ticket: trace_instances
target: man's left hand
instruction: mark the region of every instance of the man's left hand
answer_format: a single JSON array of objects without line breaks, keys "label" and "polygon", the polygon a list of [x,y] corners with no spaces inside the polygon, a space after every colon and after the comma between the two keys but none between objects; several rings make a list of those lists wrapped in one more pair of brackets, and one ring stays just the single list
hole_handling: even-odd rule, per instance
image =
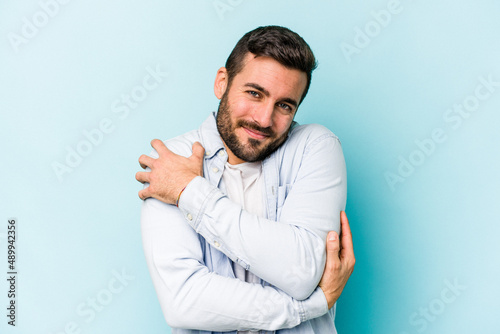
[{"label": "man's left hand", "polygon": [[192,155],[188,158],[176,154],[169,150],[161,140],[155,139],[151,141],[151,145],[158,153],[159,157],[155,159],[145,155],[140,155],[139,162],[143,169],[150,168],[151,172],[136,172],[136,180],[142,183],[148,182],[150,185],[139,192],[139,197],[143,200],[147,198],[152,197],[168,204],[175,204],[181,192],[188,184],[193,179],[197,176],[203,176],[203,167],[204,149],[199,142],[195,142],[192,147]]},{"label": "man's left hand", "polygon": [[341,225],[341,232],[340,239],[335,231],[330,231],[328,235],[328,239],[326,247],[327,253],[325,268],[319,286],[323,291],[327,300],[328,308],[331,308],[340,296],[348,280],[354,269],[355,259],[353,248],[352,236],[348,220],[345,212],[341,211],[340,217]]}]

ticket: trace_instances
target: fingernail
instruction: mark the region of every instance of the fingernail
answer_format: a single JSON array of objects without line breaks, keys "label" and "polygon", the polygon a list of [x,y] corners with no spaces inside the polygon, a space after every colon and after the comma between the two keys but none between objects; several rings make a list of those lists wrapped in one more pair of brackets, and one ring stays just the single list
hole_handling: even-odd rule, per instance
[{"label": "fingernail", "polygon": [[328,240],[331,241],[335,241],[337,238],[337,234],[335,233],[330,233],[328,237]]}]

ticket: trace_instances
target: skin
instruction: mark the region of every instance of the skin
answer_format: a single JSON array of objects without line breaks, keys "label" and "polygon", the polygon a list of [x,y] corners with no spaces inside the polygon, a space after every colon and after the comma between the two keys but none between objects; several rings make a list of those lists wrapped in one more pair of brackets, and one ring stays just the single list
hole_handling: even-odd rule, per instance
[{"label": "skin", "polygon": [[[256,57],[250,53],[245,57],[243,69],[234,76],[230,85],[227,70],[223,67],[218,70],[214,85],[214,92],[217,98],[221,100],[217,122],[217,126],[228,155],[228,163],[233,164],[262,160],[285,141],[306,85],[307,78],[305,73],[295,69],[288,69],[270,57]],[[136,179],[142,183],[148,182],[149,186],[139,191],[139,198],[144,199],[152,197],[168,204],[175,204],[183,189],[197,176],[203,176],[203,167],[204,149],[198,141],[192,145],[192,154],[188,159],[172,152],[157,138],[150,143],[160,156],[156,159],[143,154],[138,160],[143,169],[150,168],[151,172],[137,172]],[[327,257],[324,271],[319,286],[325,294],[329,309],[337,301],[354,268],[355,260],[351,233],[346,214],[341,211],[341,236],[333,231],[329,232],[326,244]]]},{"label": "skin", "polygon": [[340,217],[341,227],[340,242],[338,234],[334,231],[328,233],[326,247],[326,262],[325,267],[319,286],[323,291],[327,300],[329,309],[333,306],[340,296],[348,280],[354,269],[355,261],[353,246],[352,236],[348,220],[345,212],[341,211]]},{"label": "skin", "polygon": [[245,162],[261,161],[283,143],[286,139],[301,97],[307,82],[307,77],[304,72],[286,67],[269,57],[256,57],[249,52],[244,60],[243,70],[234,77],[229,88],[227,69],[223,68],[218,70],[214,86],[215,95],[221,100],[217,121],[217,125],[228,154],[228,162],[233,165]]}]

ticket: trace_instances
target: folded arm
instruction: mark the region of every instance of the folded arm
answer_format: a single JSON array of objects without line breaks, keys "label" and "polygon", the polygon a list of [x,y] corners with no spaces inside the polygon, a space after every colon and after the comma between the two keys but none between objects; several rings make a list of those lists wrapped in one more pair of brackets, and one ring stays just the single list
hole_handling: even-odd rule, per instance
[{"label": "folded arm", "polygon": [[298,301],[276,288],[247,283],[234,278],[223,277],[215,272],[211,272],[205,265],[203,258],[203,251],[199,236],[184,220],[179,210],[175,207],[151,198],[144,201],[141,216],[141,226],[144,250],[149,270],[167,323],[173,327],[217,331],[244,330],[273,330],[293,327],[305,321],[325,314],[328,309],[328,303],[320,287],[306,300]]},{"label": "folded arm", "polygon": [[286,198],[277,221],[260,217],[249,213],[226,197],[220,190],[201,177],[197,177],[188,184],[179,201],[179,207],[187,222],[210,243],[230,258],[266,281],[276,286],[294,298],[305,299],[315,290],[322,275],[325,263],[325,242],[328,231],[339,231],[339,212],[345,208],[346,192],[345,164],[340,144],[335,137],[326,137],[308,149],[296,178],[292,184],[278,188],[278,197]]},{"label": "folded arm", "polygon": [[[159,141],[153,141],[153,146],[159,153],[159,159],[144,156],[139,160],[143,166],[153,168],[151,173],[141,172],[135,177],[142,182],[152,183],[138,194],[141,198],[154,197],[166,203],[176,203],[180,190],[185,188],[179,201],[179,206],[185,221],[208,241],[232,260],[240,264],[261,278],[299,300],[307,298],[316,288],[322,275],[325,263],[325,242],[328,231],[339,231],[339,212],[344,209],[346,198],[346,175],[344,159],[340,143],[336,137],[329,132],[325,132],[303,148],[304,152],[297,152],[301,159],[292,162],[300,164],[300,168],[292,180],[286,180],[284,185],[266,191],[271,192],[277,191],[279,205],[277,221],[252,215],[230,200],[216,187],[200,176],[199,170],[203,160],[203,150],[198,142],[193,145],[193,155],[187,159],[170,151]],[[313,130],[322,131],[319,127]],[[268,207],[268,212],[274,210]]]}]

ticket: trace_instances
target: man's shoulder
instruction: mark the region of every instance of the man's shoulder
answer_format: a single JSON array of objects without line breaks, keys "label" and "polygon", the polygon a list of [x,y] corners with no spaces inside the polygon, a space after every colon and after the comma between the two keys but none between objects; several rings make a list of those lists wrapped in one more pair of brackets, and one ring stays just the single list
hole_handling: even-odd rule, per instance
[{"label": "man's shoulder", "polygon": [[[211,113],[205,121],[201,123],[199,128],[185,133],[167,140],[163,140],[164,144],[173,152],[179,155],[187,157],[191,156],[192,152],[192,146],[195,142],[199,142],[208,152],[217,150],[223,146],[217,130],[215,118],[215,113]],[[154,150],[151,155],[152,157],[157,158],[158,154]]]},{"label": "man's shoulder", "polygon": [[182,155],[182,153],[187,152],[191,154],[192,145],[197,141],[201,141],[200,140],[199,130],[192,130],[176,137],[164,141],[165,145],[171,149],[174,153]]},{"label": "man's shoulder", "polygon": [[307,124],[299,125],[296,122],[290,131],[289,136],[287,140],[287,146],[304,145],[309,146],[322,141],[336,141],[340,142],[339,138],[328,128],[320,124]]},{"label": "man's shoulder", "polygon": [[317,124],[303,124],[305,125],[294,124],[291,129],[288,137],[284,144],[275,152],[275,157],[283,162],[288,161],[294,161],[298,166],[301,159],[313,152],[320,155],[324,154],[333,148],[341,146],[340,140],[333,132],[323,125]]},{"label": "man's shoulder", "polygon": [[[166,140],[162,140],[165,145],[168,149],[174,153],[182,156],[189,157],[192,153],[192,146],[196,141],[200,141],[199,130],[193,130],[183,134]],[[154,158],[158,158],[158,153],[154,149],[150,155]]]}]

